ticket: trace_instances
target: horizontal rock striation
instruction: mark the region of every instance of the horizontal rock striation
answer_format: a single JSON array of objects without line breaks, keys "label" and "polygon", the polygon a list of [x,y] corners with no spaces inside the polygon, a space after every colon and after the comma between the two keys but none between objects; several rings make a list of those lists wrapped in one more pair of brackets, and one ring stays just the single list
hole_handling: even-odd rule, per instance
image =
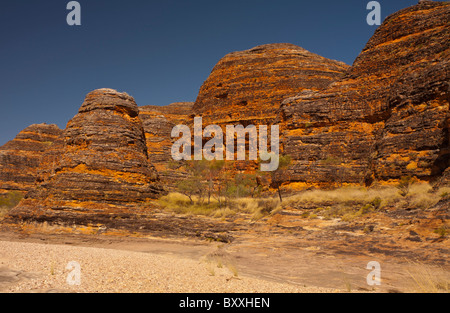
[{"label": "horizontal rock striation", "polygon": [[171,154],[171,148],[176,139],[171,137],[172,129],[177,125],[192,125],[193,113],[192,109],[194,104],[193,102],[181,102],[171,104],[167,106],[147,106],[139,107],[139,116],[142,122],[144,128],[149,158],[150,162],[154,165],[158,173],[163,184],[170,188],[174,187],[177,181],[185,177],[186,173],[178,170],[172,166],[173,160]]},{"label": "horizontal rock striation", "polygon": [[19,133],[14,140],[8,142],[0,148],[0,194],[14,191],[27,192],[32,188],[35,182],[41,159],[44,154],[58,139],[62,132],[56,125],[40,124],[36,124],[28,127]]},{"label": "horizontal rock striation", "polygon": [[144,130],[139,116],[139,110],[133,98],[125,93],[121,93],[110,89],[99,89],[88,94],[78,113],[68,124],[63,134],[64,141],[44,156],[38,180],[40,184],[27,194],[26,198],[10,215],[14,217],[50,220],[59,219],[63,222],[79,219],[94,213],[111,214],[122,212],[124,207],[138,203],[144,203],[156,198],[163,192],[156,171],[148,159]]},{"label": "horizontal rock striation", "polygon": [[292,156],[295,161],[289,172],[291,182],[324,184],[335,183],[370,183],[375,180],[387,181],[405,176],[415,176],[424,180],[435,180],[449,167],[449,83],[450,79],[449,56],[450,29],[449,25],[450,3],[425,2],[400,11],[388,17],[370,40],[345,77],[321,91],[307,90],[285,100],[280,108],[278,121],[283,125],[284,152]]},{"label": "horizontal rock striation", "polygon": [[[195,103],[175,103],[165,107],[151,106],[138,107],[130,95],[109,89],[99,89],[88,94],[78,113],[63,132],[53,125],[33,125],[22,132],[12,141],[0,148],[0,193],[16,190],[29,192],[19,206],[11,212],[11,218],[68,222],[98,221],[125,215],[164,193],[162,184],[170,190],[188,174],[171,157],[171,148],[175,140],[171,135],[173,127],[179,124],[192,125],[195,116],[203,116],[203,126],[220,125],[224,131],[226,125],[280,125],[282,152],[291,156],[292,164],[282,175],[295,187],[323,186],[395,181],[404,176],[413,176],[447,186],[450,180],[450,67],[450,3],[425,1],[389,16],[369,41],[352,66],[324,58],[291,44],[270,44],[239,52],[230,53],[220,60],[202,86]],[[257,170],[256,162],[233,162],[232,173]]]},{"label": "horizontal rock striation", "polygon": [[[281,43],[261,45],[248,50],[230,53],[221,59],[201,87],[193,109],[195,115],[203,117],[203,127],[210,125],[219,125],[222,129],[226,141],[226,125],[242,125],[246,127],[250,125],[273,125],[283,99],[295,95],[304,90],[321,90],[344,76],[349,67],[344,63],[325,58],[292,44]],[[248,171],[253,173],[259,167],[255,161],[233,161],[234,172]],[[211,138],[204,138],[204,144]]]},{"label": "horizontal rock striation", "polygon": [[222,124],[265,125],[271,123],[275,117],[283,99],[296,94],[305,89],[320,90],[342,77],[349,67],[344,63],[327,59],[292,44],[267,44],[244,51],[230,53],[220,60],[202,86],[193,109],[196,115],[201,115],[206,123],[215,125]]}]

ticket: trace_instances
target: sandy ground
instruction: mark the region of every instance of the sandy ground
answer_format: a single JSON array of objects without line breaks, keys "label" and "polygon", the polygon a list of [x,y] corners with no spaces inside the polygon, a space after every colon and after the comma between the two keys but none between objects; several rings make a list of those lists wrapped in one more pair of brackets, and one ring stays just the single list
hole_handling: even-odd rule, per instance
[{"label": "sandy ground", "polygon": [[[214,253],[201,255],[212,247],[201,246],[195,255],[182,256],[168,252],[142,252],[126,250],[24,242],[0,241],[0,292],[6,293],[13,292],[69,292],[92,293],[128,292],[137,293],[244,293],[289,293],[312,292],[335,292],[331,289],[299,286],[294,284],[282,283],[251,277],[239,272],[235,265],[219,258]],[[74,265],[80,265],[79,270]],[[72,267],[67,267],[72,262]]]},{"label": "sandy ground", "polygon": [[[426,274],[426,280],[432,275],[439,280],[450,281],[450,272],[447,266],[414,264],[404,254],[366,253],[361,248],[361,244],[333,249],[325,245],[325,241],[312,240],[284,232],[253,232],[240,233],[232,243],[210,242],[198,239],[169,237],[143,237],[64,233],[52,230],[46,233],[22,232],[0,232],[0,293],[27,292],[130,293],[305,293],[332,292],[418,292],[411,274],[415,276]],[[367,269],[368,262],[378,261],[381,266],[381,286],[371,286],[367,285],[367,277],[371,271]],[[67,280],[75,269],[67,267],[71,261],[80,266],[80,285],[70,285]]]}]

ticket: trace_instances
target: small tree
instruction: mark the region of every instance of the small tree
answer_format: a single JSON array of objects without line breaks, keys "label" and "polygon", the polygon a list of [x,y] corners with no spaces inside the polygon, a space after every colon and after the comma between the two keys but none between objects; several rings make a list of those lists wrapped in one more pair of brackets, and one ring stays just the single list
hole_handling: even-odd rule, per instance
[{"label": "small tree", "polygon": [[236,199],[237,198],[243,197],[247,197],[249,196],[254,197],[255,193],[257,190],[258,185],[257,176],[256,174],[246,173],[239,173],[235,175],[234,180],[231,186],[230,187],[234,191]]},{"label": "small tree", "polygon": [[290,156],[288,155],[280,155],[278,158],[279,162],[279,166],[278,167],[275,171],[269,172],[259,172],[263,175],[269,176],[271,182],[270,185],[273,188],[277,189],[278,195],[281,203],[283,201],[281,189],[281,187],[287,180],[288,182],[288,176],[286,172],[286,170],[289,166],[290,165],[292,160]]},{"label": "small tree", "polygon": [[208,204],[212,203],[211,202],[211,197],[213,196],[215,188],[214,189],[215,182],[218,178],[220,173],[223,169],[225,165],[225,161],[221,160],[214,160],[212,161],[207,161],[207,165],[206,172],[208,180]]},{"label": "small tree", "polygon": [[277,188],[280,201],[281,202],[283,201],[282,197],[281,188],[282,184],[286,182],[287,180],[286,170],[289,166],[291,163],[291,157],[287,155],[284,155],[279,157],[279,166],[277,170],[273,172],[272,173],[272,185],[276,188]]},{"label": "small tree", "polygon": [[206,160],[199,161],[187,161],[183,164],[189,176],[185,179],[177,182],[177,188],[179,192],[187,196],[190,200],[192,205],[194,203],[193,196],[198,196],[198,203],[203,203],[207,189],[204,177],[208,165]]},{"label": "small tree", "polygon": [[188,178],[188,179],[178,181],[177,184],[177,188],[179,192],[188,197],[192,206],[194,203],[193,196],[197,194],[196,181],[196,180],[192,178]]},{"label": "small tree", "polygon": [[[222,167],[221,167],[219,172],[217,173],[216,180],[215,190],[214,194],[219,204],[219,207],[226,206],[228,202],[230,197],[229,190],[232,183],[232,165],[228,162],[224,162]],[[222,201],[223,198],[226,201]]]}]

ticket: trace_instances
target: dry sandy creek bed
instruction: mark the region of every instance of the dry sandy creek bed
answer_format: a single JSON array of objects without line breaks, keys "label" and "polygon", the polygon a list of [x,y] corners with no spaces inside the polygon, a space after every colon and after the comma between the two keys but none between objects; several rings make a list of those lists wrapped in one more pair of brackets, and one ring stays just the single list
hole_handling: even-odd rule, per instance
[{"label": "dry sandy creek bed", "polygon": [[[32,231],[23,228],[19,231],[8,229],[0,230],[0,293],[29,292],[65,292],[94,293],[126,292],[163,293],[306,293],[329,292],[404,292],[419,291],[414,281],[419,275],[438,276],[448,283],[448,240],[439,240],[418,242],[410,240],[411,245],[407,247],[400,246],[401,237],[395,238],[395,234],[374,231],[371,235],[320,225],[308,225],[298,226],[280,221],[249,224],[233,223],[229,233],[235,239],[227,243],[188,236],[164,236],[160,234],[123,234],[108,232],[56,230],[50,227]],[[372,271],[366,267],[374,261],[381,265],[381,286],[368,286],[367,277]],[[69,283],[75,268],[68,266],[72,261],[79,265],[77,286]],[[194,225],[202,225],[196,220]]]}]

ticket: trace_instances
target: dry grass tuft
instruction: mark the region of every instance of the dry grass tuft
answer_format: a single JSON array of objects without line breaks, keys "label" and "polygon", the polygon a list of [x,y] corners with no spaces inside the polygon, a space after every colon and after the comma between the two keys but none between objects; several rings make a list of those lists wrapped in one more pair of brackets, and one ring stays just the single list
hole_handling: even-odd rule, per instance
[{"label": "dry grass tuft", "polygon": [[322,190],[318,189],[305,191],[299,194],[286,198],[285,204],[302,203],[307,203],[321,205],[325,205],[331,203],[348,203],[364,205],[369,201],[379,197],[381,200],[380,206],[383,207],[394,202],[400,198],[400,196],[395,188],[389,187],[377,189],[370,189],[363,187],[343,187],[332,190]]},{"label": "dry grass tuft", "polygon": [[437,204],[440,200],[449,195],[449,188],[445,187],[433,192],[432,186],[427,183],[415,183],[408,186],[408,194],[405,196],[400,193],[397,186],[385,186],[376,188],[354,187],[344,187],[332,190],[308,190],[286,198],[282,205],[301,208],[304,207],[315,208],[302,214],[302,218],[340,219],[346,222],[350,222],[359,217],[390,207],[396,207],[400,208],[405,207],[417,209],[426,209],[432,207]]},{"label": "dry grass tuft", "polygon": [[433,267],[425,265],[420,263],[410,262],[408,273],[411,278],[411,288],[414,292],[423,293],[450,293],[450,277],[449,272],[440,267]]},{"label": "dry grass tuft", "polygon": [[251,216],[255,220],[260,219],[273,213],[280,209],[280,204],[278,200],[272,199],[241,198],[224,201],[226,200],[222,198],[220,202],[216,199],[212,199],[208,205],[207,201],[201,202],[194,198],[194,203],[192,203],[188,197],[179,193],[169,193],[168,195],[159,199],[159,203],[167,210],[171,211],[177,214],[195,215],[199,215],[217,218],[225,218],[232,217],[238,214],[246,214]]},{"label": "dry grass tuft", "polygon": [[13,208],[17,206],[22,199],[23,197],[23,193],[15,191],[12,191],[0,196],[0,219],[4,218],[5,215]]},{"label": "dry grass tuft", "polygon": [[286,207],[301,207],[306,205],[316,207],[314,210],[304,213],[303,217],[312,219],[316,218],[329,219],[339,218],[350,223],[355,219],[388,207],[406,207],[418,209],[426,209],[435,205],[442,199],[450,194],[450,187],[445,187],[433,192],[431,185],[427,183],[415,183],[408,186],[408,195],[403,197],[396,186],[385,186],[376,188],[354,187],[344,187],[332,190],[320,190],[320,189],[304,191],[286,198],[282,203],[276,198],[251,198],[221,199],[220,203],[217,199],[212,199],[209,204],[194,197],[193,202],[186,196],[179,193],[172,193],[160,199],[159,203],[166,209],[178,214],[200,215],[218,218],[227,218],[242,214],[249,215],[254,221],[277,213]]}]

